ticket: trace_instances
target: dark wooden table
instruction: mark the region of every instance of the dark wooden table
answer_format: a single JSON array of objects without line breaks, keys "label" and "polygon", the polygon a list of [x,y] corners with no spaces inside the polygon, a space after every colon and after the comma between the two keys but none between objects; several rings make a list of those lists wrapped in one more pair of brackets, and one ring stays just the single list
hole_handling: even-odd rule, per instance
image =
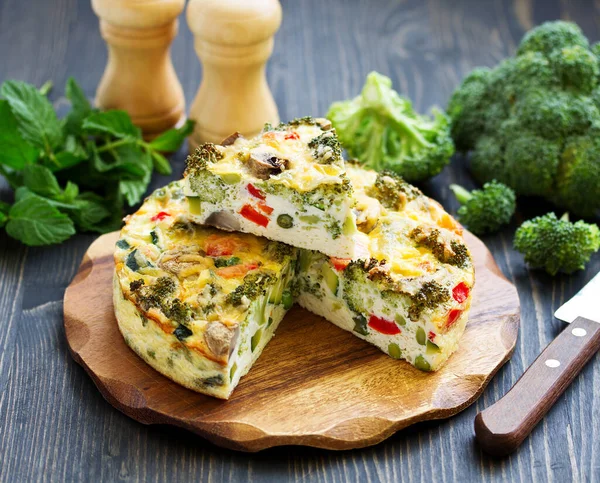
[{"label": "dark wooden table", "polygon": [[[69,356],[64,336],[62,313],[62,296],[93,236],[79,235],[59,246],[29,249],[0,233],[0,482],[41,480],[76,481],[223,481],[435,481],[590,481],[600,477],[600,401],[598,356],[585,369],[517,453],[503,460],[493,460],[481,452],[474,439],[473,420],[477,412],[503,396],[545,345],[563,329],[563,323],[553,318],[552,312],[600,269],[600,256],[595,257],[586,272],[553,278],[526,270],[520,255],[511,248],[514,229],[523,219],[549,210],[549,206],[522,200],[515,222],[501,234],[485,239],[506,276],[518,286],[522,308],[521,332],[515,353],[475,404],[450,420],[423,423],[402,431],[375,447],[355,451],[335,452],[299,447],[283,447],[251,455],[220,449],[187,432],[166,427],[146,427],[122,415],[102,398],[89,377]],[[452,90],[475,65],[492,65],[513,52],[524,31],[543,21],[561,18],[576,20],[593,42],[600,38],[599,2],[546,0],[500,1],[407,0],[401,1],[283,0],[284,19],[267,72],[283,120],[308,114],[323,115],[331,102],[358,94],[367,73],[374,69],[391,76],[399,92],[410,95],[419,111],[433,104],[445,105]],[[62,86],[68,76],[75,75],[91,98],[106,62],[106,49],[98,31],[97,21],[87,0],[0,0],[0,81],[13,78],[40,84],[51,78],[57,86],[51,97],[58,104],[64,103]],[[184,19],[173,47],[173,59],[189,103],[197,88],[202,72]],[[452,211],[457,206],[447,188],[450,181],[473,185],[459,158],[442,174],[422,187]],[[185,149],[173,156],[175,177],[182,173]],[[0,184],[0,199],[9,200],[12,194]],[[167,178],[155,178],[155,187],[165,183]]]}]

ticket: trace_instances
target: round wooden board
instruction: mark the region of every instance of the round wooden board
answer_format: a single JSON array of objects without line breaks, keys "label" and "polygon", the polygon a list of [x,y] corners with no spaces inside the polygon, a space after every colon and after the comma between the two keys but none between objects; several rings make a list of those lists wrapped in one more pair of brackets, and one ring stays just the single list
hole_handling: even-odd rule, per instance
[{"label": "round wooden board", "polygon": [[244,377],[228,402],[196,393],[176,384],[152,369],[126,346],[118,329],[112,304],[113,249],[118,236],[116,232],[99,237],[88,249],[77,274],[65,293],[64,312],[66,336],[73,357],[90,375],[105,398],[123,413],[145,424],[170,424],[186,428],[219,445],[239,450],[256,451],[278,445],[305,445],[338,450],[362,447],[378,443],[400,429],[420,421],[450,417],[471,404],[481,393],[493,375],[511,356],[517,339],[519,320],[519,300],[515,287],[504,278],[484,244],[472,235],[465,236],[476,263],[476,285],[469,323],[458,350],[441,370],[435,373],[424,373],[403,362],[395,361],[374,347],[297,306],[287,314],[276,334],[248,375]]}]

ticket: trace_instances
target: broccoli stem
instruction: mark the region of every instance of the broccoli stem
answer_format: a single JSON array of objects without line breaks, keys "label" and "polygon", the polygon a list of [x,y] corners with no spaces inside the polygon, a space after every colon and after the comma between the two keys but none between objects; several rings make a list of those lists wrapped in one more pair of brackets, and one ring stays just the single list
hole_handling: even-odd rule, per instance
[{"label": "broccoli stem", "polygon": [[467,190],[461,186],[460,186],[456,184],[452,184],[451,183],[450,188],[461,205],[465,204],[467,202],[472,198],[472,193]]},{"label": "broccoli stem", "polygon": [[[410,137],[415,141],[422,147],[430,146],[431,144],[426,139],[423,135],[416,127],[419,122],[418,120],[414,120],[408,117],[393,116],[392,119],[400,131],[404,132],[404,134]],[[404,146],[407,143],[403,143]]]}]

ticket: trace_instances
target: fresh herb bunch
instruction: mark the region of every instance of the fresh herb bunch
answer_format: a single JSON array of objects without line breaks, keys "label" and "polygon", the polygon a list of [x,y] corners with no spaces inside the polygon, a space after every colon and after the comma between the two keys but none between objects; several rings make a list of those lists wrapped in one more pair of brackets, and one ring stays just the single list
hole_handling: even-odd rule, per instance
[{"label": "fresh herb bunch", "polygon": [[139,202],[147,189],[153,170],[165,175],[172,173],[169,161],[160,153],[176,151],[193,128],[193,122],[188,121],[181,128],[169,130],[150,142],[143,141],[140,129],[134,126],[127,112],[116,110],[100,111],[91,107],[80,86],[71,78],[67,81],[65,93],[72,109],[60,120],[46,95],[52,86],[48,82],[39,90],[33,85],[17,81],[5,81],[0,89],[0,173],[15,191],[15,202],[11,205],[0,201],[0,224],[10,236],[32,246],[60,243],[73,235],[76,230],[103,233],[117,229],[120,225],[125,202],[129,207]]}]

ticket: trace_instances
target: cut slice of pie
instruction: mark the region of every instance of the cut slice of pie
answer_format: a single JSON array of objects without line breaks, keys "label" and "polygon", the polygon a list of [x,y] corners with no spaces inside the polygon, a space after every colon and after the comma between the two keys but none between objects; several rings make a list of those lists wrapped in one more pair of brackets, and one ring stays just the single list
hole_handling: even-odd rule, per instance
[{"label": "cut slice of pie", "polygon": [[291,246],[246,234],[223,232],[211,227],[203,227],[190,222],[187,202],[179,181],[154,192],[136,213],[127,218],[115,251],[114,305],[119,327],[127,344],[153,368],[180,384],[196,391],[220,398],[228,398],[240,379],[258,357],[292,303],[291,285],[295,272],[297,250]]},{"label": "cut slice of pie", "polygon": [[317,252],[303,251],[300,257],[300,269],[295,290],[300,305],[373,344],[394,358],[406,360],[421,370],[437,370],[456,349],[466,325],[474,280],[474,271],[468,250],[459,236],[447,230],[402,216],[389,215],[381,220],[364,240],[365,256],[356,261],[328,257]]},{"label": "cut slice of pie", "polygon": [[326,119],[301,118],[275,127],[267,125],[262,133],[255,138],[247,139],[237,134],[230,136],[221,145],[203,144],[188,158],[184,190],[190,201],[190,214],[194,221],[215,226],[225,230],[247,232],[302,248],[312,249],[336,257],[354,257],[355,245],[352,238],[356,231],[355,216],[352,209],[354,202],[351,185],[345,173],[345,168],[337,136]]},{"label": "cut slice of pie", "polygon": [[418,189],[391,173],[377,173],[349,163],[347,173],[354,186],[358,227],[361,232],[355,236],[356,248],[355,260],[334,258],[316,252],[302,251],[300,258],[300,269],[296,283],[296,291],[300,305],[373,344],[392,357],[406,360],[421,370],[438,370],[456,349],[467,322],[474,279],[474,269],[470,254],[462,238],[462,228],[438,203],[422,194]]}]

